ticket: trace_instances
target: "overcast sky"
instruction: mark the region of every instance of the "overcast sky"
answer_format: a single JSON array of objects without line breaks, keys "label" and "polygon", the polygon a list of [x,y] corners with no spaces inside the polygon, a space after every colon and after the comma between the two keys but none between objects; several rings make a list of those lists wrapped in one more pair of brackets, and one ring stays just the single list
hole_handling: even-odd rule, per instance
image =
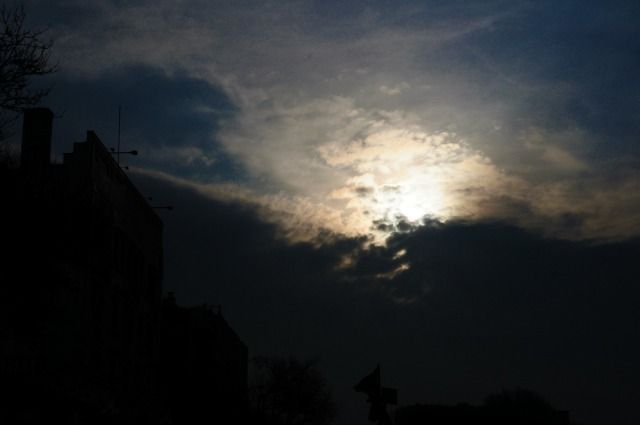
[{"label": "overcast sky", "polygon": [[64,153],[91,128],[111,147],[117,140],[118,105],[122,106],[122,149],[139,149],[140,156],[128,159],[132,178],[153,202],[174,204],[175,210],[164,215],[166,252],[165,289],[175,291],[181,302],[222,304],[224,314],[254,354],[290,354],[318,359],[343,407],[343,423],[366,422],[365,400],[351,386],[380,362],[386,384],[398,387],[401,403],[478,401],[493,391],[520,386],[537,391],[584,423],[638,423],[640,415],[633,405],[640,395],[640,356],[637,271],[640,225],[640,3],[629,1],[197,1],[25,0],[30,25],[49,30],[59,71],[42,83],[54,86],[45,103],[55,111],[54,151]]}]

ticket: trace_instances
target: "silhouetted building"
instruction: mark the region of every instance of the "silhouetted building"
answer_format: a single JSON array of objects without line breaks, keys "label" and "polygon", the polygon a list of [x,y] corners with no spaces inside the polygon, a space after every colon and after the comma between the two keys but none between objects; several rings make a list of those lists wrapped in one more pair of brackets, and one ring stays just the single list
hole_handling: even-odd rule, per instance
[{"label": "silhouetted building", "polygon": [[[204,395],[214,395],[228,406],[246,397],[246,348],[220,316],[206,310],[174,308],[161,323],[163,261],[162,222],[94,132],[88,130],[86,140],[73,145],[73,152],[64,154],[63,164],[50,163],[53,114],[48,109],[38,108],[25,111],[20,169],[0,169],[3,204],[1,210],[4,231],[1,240],[7,253],[2,259],[2,296],[0,300],[0,389],[12,394],[0,406],[0,423],[37,423],[61,420],[65,422],[156,423],[170,419],[166,396],[166,379],[178,380],[171,370],[188,373],[179,382],[187,388],[207,388],[200,401],[211,405]],[[165,354],[160,354],[160,322],[163,328]],[[183,371],[173,360],[190,362]],[[180,396],[182,390],[170,393]]]},{"label": "silhouetted building", "polygon": [[220,423],[241,423],[248,409],[247,390],[248,349],[224,319],[221,313],[208,306],[186,307],[178,307],[171,292],[164,300],[161,327],[161,371],[165,399],[170,410],[171,418],[178,423],[199,423],[205,418],[211,418]]},{"label": "silhouetted building", "polygon": [[[89,130],[86,141],[74,144],[73,152],[64,155],[63,164],[50,164],[53,113],[47,109],[33,109],[25,111],[20,169],[16,172],[12,193],[6,193],[5,224],[10,223],[9,236],[3,242],[11,251],[5,270],[3,308],[1,371],[3,376],[23,388],[16,401],[33,400],[33,405],[24,407],[27,416],[47,414],[38,410],[44,401],[56,400],[50,408],[65,411],[101,411],[109,405],[114,416],[123,414],[123,409],[150,404],[154,385],[154,369],[162,286],[162,222],[95,134]],[[31,398],[39,391],[42,397]]]}]

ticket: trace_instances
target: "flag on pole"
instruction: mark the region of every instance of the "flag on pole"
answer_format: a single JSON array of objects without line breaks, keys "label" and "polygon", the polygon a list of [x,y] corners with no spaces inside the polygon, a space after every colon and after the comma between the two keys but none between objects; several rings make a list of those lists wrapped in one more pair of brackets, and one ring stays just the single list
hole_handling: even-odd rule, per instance
[{"label": "flag on pole", "polygon": [[397,389],[393,388],[382,387],[382,399],[383,403],[388,404],[397,405]]},{"label": "flag on pole", "polygon": [[381,366],[377,365],[376,369],[371,373],[363,378],[354,388],[356,392],[362,392],[366,394],[371,397],[378,397],[380,394],[380,367]]}]

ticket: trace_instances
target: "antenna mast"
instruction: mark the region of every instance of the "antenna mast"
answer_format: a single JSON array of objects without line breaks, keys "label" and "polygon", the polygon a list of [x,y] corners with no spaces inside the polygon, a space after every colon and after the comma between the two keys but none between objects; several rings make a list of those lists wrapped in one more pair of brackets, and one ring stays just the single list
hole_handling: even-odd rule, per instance
[{"label": "antenna mast", "polygon": [[121,132],[121,105],[118,105],[118,124],[117,145],[117,149],[116,158],[118,165],[119,163],[120,150]]}]

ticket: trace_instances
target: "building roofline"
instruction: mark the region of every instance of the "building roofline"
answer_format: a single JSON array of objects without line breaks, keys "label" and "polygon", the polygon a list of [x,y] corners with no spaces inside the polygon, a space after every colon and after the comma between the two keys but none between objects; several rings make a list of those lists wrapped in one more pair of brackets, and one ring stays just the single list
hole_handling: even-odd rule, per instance
[{"label": "building roofline", "polygon": [[104,159],[115,171],[118,176],[136,195],[140,203],[147,211],[158,223],[160,227],[163,227],[163,223],[161,218],[151,206],[145,197],[140,192],[120,166],[116,160],[114,159],[112,154],[106,147],[94,131],[88,130],[87,132],[86,141],[80,143],[88,143],[92,146],[95,146],[100,154]]}]

